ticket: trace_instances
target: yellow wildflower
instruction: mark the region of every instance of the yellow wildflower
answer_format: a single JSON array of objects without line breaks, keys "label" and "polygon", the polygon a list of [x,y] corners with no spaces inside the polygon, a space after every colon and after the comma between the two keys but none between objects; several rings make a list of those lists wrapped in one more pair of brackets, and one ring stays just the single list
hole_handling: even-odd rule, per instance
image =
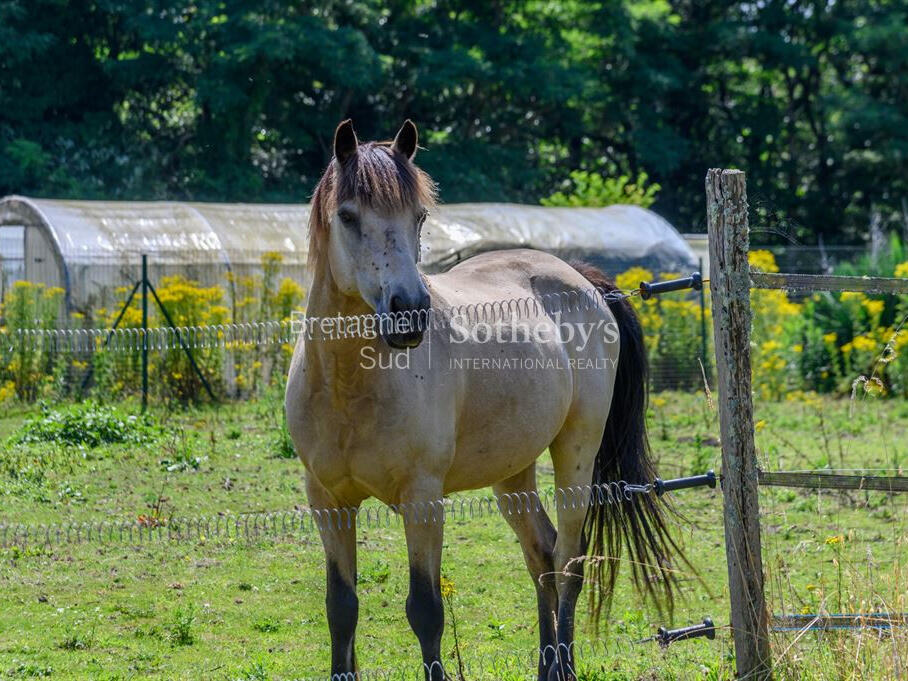
[{"label": "yellow wildflower", "polygon": [[779,272],[779,268],[776,263],[774,256],[769,250],[755,250],[748,253],[748,260],[752,269],[764,272]]},{"label": "yellow wildflower", "polygon": [[452,597],[456,592],[455,585],[454,581],[442,576],[440,579],[440,588],[442,597],[446,599]]},{"label": "yellow wildflower", "polygon": [[633,267],[623,273],[619,274],[616,278],[616,284],[619,289],[624,290],[638,289],[641,282],[649,282],[653,280],[653,275],[651,271],[641,267]]},{"label": "yellow wildflower", "polygon": [[862,301],[862,304],[869,315],[874,318],[878,317],[882,312],[884,308],[884,302],[880,300],[872,300],[869,299]]},{"label": "yellow wildflower", "polygon": [[892,338],[894,350],[898,351],[908,346],[908,331],[902,329]]},{"label": "yellow wildflower", "polygon": [[867,334],[864,334],[857,336],[853,339],[852,344],[855,350],[869,352],[874,352],[877,350],[878,344],[876,340]]},{"label": "yellow wildflower", "polygon": [[262,254],[262,259],[263,265],[270,265],[279,264],[283,262],[283,256],[281,253],[274,251],[269,251]]},{"label": "yellow wildflower", "polygon": [[764,342],[761,348],[763,352],[768,353],[774,352],[781,349],[782,346],[780,342],[773,340],[769,340]]},{"label": "yellow wildflower", "polygon": [[15,395],[15,385],[13,381],[6,381],[0,388],[0,403],[4,403]]}]

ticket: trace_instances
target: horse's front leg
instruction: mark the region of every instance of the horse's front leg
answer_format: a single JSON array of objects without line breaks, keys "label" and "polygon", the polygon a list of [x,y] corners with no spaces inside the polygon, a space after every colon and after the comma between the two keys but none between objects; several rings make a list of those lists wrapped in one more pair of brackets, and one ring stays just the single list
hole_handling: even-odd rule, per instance
[{"label": "horse's front leg", "polygon": [[447,681],[441,660],[441,641],[444,628],[444,612],[440,586],[440,576],[443,530],[442,484],[421,480],[418,485],[409,486],[402,496],[404,501],[400,510],[404,520],[409,559],[410,587],[406,605],[406,611],[409,622],[420,643],[426,681]]},{"label": "horse's front leg", "polygon": [[310,473],[307,477],[307,490],[310,507],[314,510],[326,557],[326,573],[327,577],[326,608],[328,624],[331,640],[331,681],[346,681],[358,678],[354,644],[359,606],[356,591],[356,528],[355,507],[343,507]]}]

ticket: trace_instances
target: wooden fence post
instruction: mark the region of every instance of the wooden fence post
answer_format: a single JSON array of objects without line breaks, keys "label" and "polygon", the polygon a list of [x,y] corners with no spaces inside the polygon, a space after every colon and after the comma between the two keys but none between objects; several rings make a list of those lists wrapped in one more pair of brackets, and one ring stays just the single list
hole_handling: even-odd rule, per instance
[{"label": "wooden fence post", "polygon": [[750,338],[751,315],[748,255],[749,239],[745,173],[735,170],[709,169],[706,179],[707,212],[710,264],[710,281],[722,452],[722,481],[726,551],[731,605],[731,622],[734,638],[738,678],[761,681],[771,678],[771,663],[768,633],[768,622],[763,585],[758,494],[758,471],[754,441],[754,427],[751,391]]}]

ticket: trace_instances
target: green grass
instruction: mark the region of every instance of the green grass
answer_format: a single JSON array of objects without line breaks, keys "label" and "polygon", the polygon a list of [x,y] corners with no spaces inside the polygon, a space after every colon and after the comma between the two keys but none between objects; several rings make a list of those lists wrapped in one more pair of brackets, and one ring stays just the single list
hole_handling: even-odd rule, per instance
[{"label": "green grass", "polygon": [[[105,679],[287,679],[327,675],[328,637],[324,614],[324,562],[316,534],[292,542],[204,540],[182,543],[86,545],[0,549],[0,678]],[[50,443],[12,444],[29,412],[0,418],[0,521],[39,523],[102,517],[123,522],[156,512],[164,517],[289,509],[305,503],[302,465],[283,455],[279,401],[271,399],[246,404],[153,414],[164,433],[152,443],[65,447]],[[763,557],[773,612],[908,610],[908,520],[904,496],[761,488]],[[516,540],[500,518],[451,521],[446,529],[443,573],[454,582],[453,608],[467,680],[531,678],[536,634],[534,594]],[[761,465],[769,469],[905,467],[908,460],[908,404],[897,401],[840,401],[799,396],[792,402],[757,404]],[[729,632],[722,628],[716,641],[681,642],[663,652],[654,644],[632,646],[623,642],[650,635],[667,620],[641,602],[623,578],[609,620],[613,652],[605,652],[602,638],[585,628],[579,637],[594,647],[583,663],[586,681],[730,678],[734,668]],[[419,678],[418,646],[403,614],[407,588],[406,552],[401,529],[372,527],[359,532],[360,613],[358,656],[363,669],[409,669],[408,678]],[[866,632],[772,635],[781,678],[828,679],[891,679],[908,661],[908,638],[903,630],[883,640]],[[720,625],[728,624],[729,611],[719,490],[687,490],[672,495],[681,514],[676,531],[706,587],[691,574],[684,574],[674,625],[686,625],[709,615]],[[650,431],[662,478],[720,468],[716,414],[702,396],[663,394],[653,398]],[[450,672],[456,669],[450,614],[443,644]],[[551,485],[551,465],[542,461],[542,485]]]}]

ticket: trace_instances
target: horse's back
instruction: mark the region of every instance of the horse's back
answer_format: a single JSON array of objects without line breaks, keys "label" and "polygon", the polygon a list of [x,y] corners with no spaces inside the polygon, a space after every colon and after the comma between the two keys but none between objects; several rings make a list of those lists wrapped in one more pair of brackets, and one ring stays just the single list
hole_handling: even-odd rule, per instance
[{"label": "horse's back", "polygon": [[554,255],[533,249],[508,249],[481,253],[458,264],[446,272],[428,277],[433,293],[450,306],[473,304],[482,301],[501,301],[550,294],[558,294],[567,289],[590,289],[590,284],[580,273],[567,263]]}]

